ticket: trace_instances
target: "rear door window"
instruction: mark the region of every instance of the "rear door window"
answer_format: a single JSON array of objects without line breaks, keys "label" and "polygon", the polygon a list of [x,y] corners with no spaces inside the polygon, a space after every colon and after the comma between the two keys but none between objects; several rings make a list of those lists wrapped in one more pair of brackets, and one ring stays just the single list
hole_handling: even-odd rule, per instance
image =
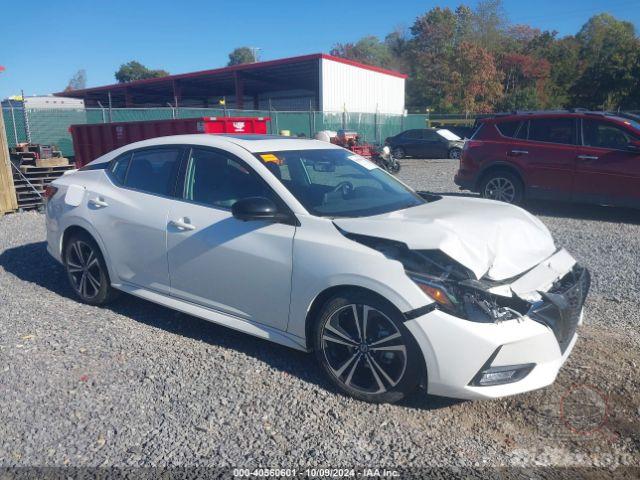
[{"label": "rear door window", "polygon": [[126,187],[142,191],[148,193],[166,196],[173,196],[177,179],[182,148],[154,148],[134,151],[130,161],[131,163],[126,174],[125,185]]},{"label": "rear door window", "polygon": [[529,131],[528,140],[559,144],[575,144],[575,133],[574,120],[571,118],[541,118],[539,119],[531,119],[529,122]]},{"label": "rear door window", "polygon": [[420,130],[410,130],[406,132],[405,132],[403,136],[404,139],[418,139],[422,138],[422,135]]},{"label": "rear door window", "polygon": [[620,127],[610,122],[588,119],[583,119],[583,139],[584,145],[595,147],[615,149],[625,149],[634,138],[631,133]]},{"label": "rear door window", "polygon": [[501,122],[496,123],[496,127],[503,136],[508,137],[515,137],[519,124],[520,126],[520,121],[507,121]]}]

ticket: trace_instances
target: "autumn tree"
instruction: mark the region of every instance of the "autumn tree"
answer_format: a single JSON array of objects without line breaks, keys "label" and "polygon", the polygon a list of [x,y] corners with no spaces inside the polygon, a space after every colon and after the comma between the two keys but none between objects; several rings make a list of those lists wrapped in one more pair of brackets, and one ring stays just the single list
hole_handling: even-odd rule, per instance
[{"label": "autumn tree", "polygon": [[456,46],[452,71],[451,80],[444,88],[447,101],[456,111],[474,113],[489,112],[493,111],[494,106],[499,102],[503,94],[500,74],[493,55],[481,46],[467,42],[463,42]]},{"label": "autumn tree", "polygon": [[479,0],[473,13],[473,42],[487,50],[493,52],[497,51],[500,47],[504,31],[508,27],[508,22],[502,0]]},{"label": "autumn tree", "polygon": [[558,39],[557,32],[544,31],[528,43],[527,53],[546,60],[550,66],[550,74],[546,86],[546,96],[547,100],[545,108],[573,107],[569,91],[575,82],[581,71],[579,45],[574,36],[569,36]]},{"label": "autumn tree", "polygon": [[407,84],[407,99],[409,105],[423,105],[439,111],[448,111],[453,108],[449,101],[450,97],[445,95],[445,88],[451,77],[452,73],[451,64],[455,46],[453,41],[456,30],[456,16],[450,9],[437,7],[418,17],[410,29],[412,37],[410,41],[409,50],[412,61]]},{"label": "autumn tree", "polygon": [[510,24],[505,14],[502,0],[480,0],[473,9],[463,4],[455,9],[436,7],[417,17],[407,32],[403,29],[393,31],[382,40],[374,36],[367,36],[354,43],[336,44],[331,53],[362,62],[399,70],[408,74],[405,103],[415,110],[423,111],[427,107],[441,113],[480,110],[504,110],[572,107],[640,109],[640,42],[632,23],[617,20],[608,14],[593,16],[575,36],[559,37],[555,31],[543,31],[525,24]]}]

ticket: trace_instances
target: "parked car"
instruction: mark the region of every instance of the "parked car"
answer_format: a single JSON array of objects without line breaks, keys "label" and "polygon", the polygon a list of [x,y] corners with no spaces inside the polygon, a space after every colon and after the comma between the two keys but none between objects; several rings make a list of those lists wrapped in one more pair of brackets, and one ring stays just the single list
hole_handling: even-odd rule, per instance
[{"label": "parked car", "polygon": [[53,182],[47,189],[46,217],[48,252],[65,267],[70,284],[80,301],[93,305],[106,304],[120,291],[302,351],[314,351],[324,373],[339,389],[359,399],[374,402],[397,402],[422,384],[433,394],[471,399],[501,397],[550,385],[575,345],[590,274],[563,249],[557,249],[547,227],[524,210],[500,202],[417,193],[369,161],[340,147],[315,140],[265,136],[181,135],[147,140],[122,147]]},{"label": "parked car", "polygon": [[483,197],[517,204],[526,198],[549,199],[633,207],[640,208],[640,117],[623,113],[608,113],[577,110],[558,112],[537,112],[503,115],[479,120],[479,127],[471,140],[466,143],[454,182],[463,189],[479,192]]},{"label": "parked car", "polygon": [[473,126],[457,125],[443,125],[439,127],[445,129],[446,129],[453,133],[462,139],[470,139],[475,131]]},{"label": "parked car", "polygon": [[392,137],[388,137],[385,142],[392,149],[392,154],[395,158],[400,159],[409,156],[421,158],[444,158],[459,159],[465,142],[458,136],[446,129],[410,129],[402,132]]}]

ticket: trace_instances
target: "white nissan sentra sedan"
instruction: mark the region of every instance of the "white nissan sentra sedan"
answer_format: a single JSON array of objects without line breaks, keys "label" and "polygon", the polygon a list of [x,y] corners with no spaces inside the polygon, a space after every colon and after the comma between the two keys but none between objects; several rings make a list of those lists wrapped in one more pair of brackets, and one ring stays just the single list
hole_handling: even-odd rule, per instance
[{"label": "white nissan sentra sedan", "polygon": [[46,221],[49,253],[64,265],[78,299],[94,306],[106,303],[120,291],[296,349],[314,352],[327,377],[348,395],[371,402],[395,402],[422,385],[431,394],[469,399],[492,398],[533,390],[551,384],[573,348],[589,284],[589,273],[563,249],[558,249],[546,227],[529,213],[515,206],[488,200],[419,194],[372,163],[342,148],[321,141],[270,136],[185,135],[158,138],[128,145],[103,156],[74,173],[59,178],[47,189]]}]

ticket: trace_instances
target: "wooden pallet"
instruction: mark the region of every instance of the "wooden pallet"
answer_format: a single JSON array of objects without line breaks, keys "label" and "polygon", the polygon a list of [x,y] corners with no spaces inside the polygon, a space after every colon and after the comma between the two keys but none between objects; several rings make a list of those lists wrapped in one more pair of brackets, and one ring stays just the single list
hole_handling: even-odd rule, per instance
[{"label": "wooden pallet", "polygon": [[62,166],[52,166],[48,167],[32,166],[20,166],[20,173],[14,171],[13,178],[17,198],[18,208],[23,210],[40,208],[43,204],[43,200],[42,196],[47,185],[64,174],[66,171],[74,169],[75,165],[66,165]]}]

